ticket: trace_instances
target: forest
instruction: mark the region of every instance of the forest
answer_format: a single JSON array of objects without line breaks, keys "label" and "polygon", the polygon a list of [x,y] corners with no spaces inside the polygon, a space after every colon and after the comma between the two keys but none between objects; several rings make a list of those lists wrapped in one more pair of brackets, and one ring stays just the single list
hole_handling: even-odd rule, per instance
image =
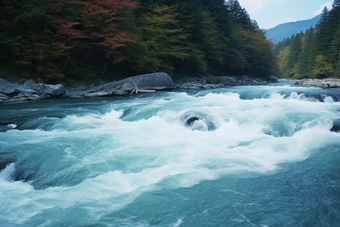
[{"label": "forest", "polygon": [[[0,69],[24,79],[28,78],[47,83],[65,82],[70,83],[77,81],[91,82],[99,79],[108,81],[122,79],[129,76],[162,71],[168,73],[177,80],[202,75],[207,76],[246,75],[268,80],[271,76],[279,74],[278,56],[271,41],[267,40],[264,33],[237,0],[138,0],[134,1],[126,0],[1,0],[0,4]],[[289,41],[281,45],[282,53],[298,56],[290,46]],[[328,57],[334,52],[320,53],[316,57],[328,63]],[[307,42],[308,38],[303,38],[302,34],[291,39]],[[329,16],[324,18],[325,24],[333,13],[329,11]],[[335,31],[326,31],[334,34],[340,32],[340,27]],[[295,62],[289,62],[288,68]],[[320,24],[319,30],[324,29]],[[321,50],[326,51],[323,45]],[[335,64],[333,60],[330,64]]]},{"label": "forest", "polygon": [[315,28],[308,29],[305,33],[301,33],[294,35],[290,38],[278,43],[276,47],[279,60],[279,69],[283,78],[292,78],[296,79],[309,78],[340,78],[340,0],[334,0],[332,9],[330,11],[325,7],[320,21]]}]

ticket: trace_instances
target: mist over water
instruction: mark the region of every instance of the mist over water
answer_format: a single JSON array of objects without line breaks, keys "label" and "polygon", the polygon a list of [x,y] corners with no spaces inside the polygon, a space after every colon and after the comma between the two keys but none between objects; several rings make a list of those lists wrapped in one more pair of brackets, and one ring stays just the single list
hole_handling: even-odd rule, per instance
[{"label": "mist over water", "polygon": [[340,222],[340,106],[339,91],[308,87],[295,87],[288,84],[273,84],[269,86],[235,87],[211,90],[160,92],[129,97],[55,100],[33,103],[0,106],[0,226],[337,226]]}]

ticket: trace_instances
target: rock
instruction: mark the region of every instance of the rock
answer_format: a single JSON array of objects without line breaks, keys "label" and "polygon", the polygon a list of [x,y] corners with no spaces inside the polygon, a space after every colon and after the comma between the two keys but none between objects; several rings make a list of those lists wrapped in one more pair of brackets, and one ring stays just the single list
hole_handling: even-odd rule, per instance
[{"label": "rock", "polygon": [[35,94],[32,95],[27,97],[27,99],[32,101],[36,101],[41,99],[40,96],[39,96]]},{"label": "rock", "polygon": [[39,100],[43,98],[50,98],[61,97],[66,94],[66,90],[62,84],[52,85],[47,85],[40,83],[36,84],[31,80],[27,80],[24,84],[24,86],[15,83],[11,83],[0,78],[0,102],[2,103],[6,102],[7,103],[14,103]]},{"label": "rock", "polygon": [[7,94],[9,95],[10,94],[16,93],[16,87],[15,87],[11,85],[8,85],[4,86],[0,86],[0,93]]},{"label": "rock", "polygon": [[61,84],[53,85],[38,83],[39,84],[35,84],[32,88],[35,92],[42,94],[43,94],[43,96],[47,98],[50,97],[60,97],[66,94],[66,90],[64,86]]},{"label": "rock", "polygon": [[26,88],[32,89],[35,85],[36,83],[32,80],[27,80],[24,84],[23,86]]},{"label": "rock", "polygon": [[10,98],[6,95],[1,93],[0,93],[0,100],[6,100]]},{"label": "rock", "polygon": [[26,94],[20,93],[18,94],[12,98],[16,99],[20,99],[21,97],[25,97],[25,95]]},{"label": "rock", "polygon": [[26,94],[24,95],[27,96],[33,96],[31,95],[36,94],[36,91],[29,89],[22,89],[22,91],[21,89],[22,93]]},{"label": "rock", "polygon": [[116,95],[126,95],[131,93],[137,85],[138,90],[156,90],[173,89],[174,86],[172,78],[168,74],[164,73],[151,73],[153,74],[148,74],[131,77],[118,81],[112,82],[99,86],[94,89],[87,91],[83,93],[83,97],[96,97]]},{"label": "rock", "polygon": [[236,79],[232,77],[222,76],[220,77],[218,77],[219,82],[227,86],[232,86],[236,85],[237,81]]},{"label": "rock", "polygon": [[332,125],[331,131],[336,132],[340,132],[340,119],[335,120],[333,123],[333,127]]},{"label": "rock", "polygon": [[[165,73],[151,73],[153,74],[148,74],[131,77],[120,81],[114,82],[109,83],[104,85],[104,91],[108,93],[110,95],[117,95],[126,94],[133,90],[135,88],[135,84],[136,84],[139,90],[158,90],[173,89],[173,81],[171,77],[167,74]],[[116,88],[121,87],[118,89]]]},{"label": "rock", "polygon": [[255,78],[250,78],[247,76],[240,76],[234,77],[220,76],[222,77],[218,77],[219,81],[226,86],[230,86],[247,85],[267,85],[268,83],[266,81]]},{"label": "rock", "polygon": [[340,88],[340,79],[301,79],[303,80],[298,80],[294,83],[295,85],[310,86],[316,86],[329,89],[333,89]]},{"label": "rock", "polygon": [[41,93],[44,88],[44,84],[42,83],[38,83],[36,84],[31,88],[34,90],[38,92],[39,93]]},{"label": "rock", "polygon": [[100,97],[109,95],[107,94],[109,93],[102,91],[98,92],[88,93],[84,94],[85,99],[86,98],[99,97]]},{"label": "rock", "polygon": [[59,97],[63,96],[66,92],[66,90],[62,84],[58,84],[56,85],[43,85],[42,93],[44,93],[51,96],[52,97]]},{"label": "rock", "polygon": [[191,112],[187,112],[185,113],[179,117],[179,121],[183,123],[185,127],[186,127],[194,131],[194,130],[203,131],[212,131],[216,129],[216,127],[214,123],[210,120],[208,116],[206,116],[203,114]]}]

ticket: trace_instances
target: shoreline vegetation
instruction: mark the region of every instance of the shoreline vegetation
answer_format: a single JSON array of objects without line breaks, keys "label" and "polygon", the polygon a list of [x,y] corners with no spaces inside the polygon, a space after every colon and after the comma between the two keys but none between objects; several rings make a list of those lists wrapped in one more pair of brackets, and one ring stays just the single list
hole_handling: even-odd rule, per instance
[{"label": "shoreline vegetation", "polygon": [[87,98],[109,96],[133,95],[133,93],[144,92],[151,92],[163,90],[169,90],[180,89],[184,90],[197,89],[212,89],[232,86],[249,85],[267,85],[268,82],[260,79],[250,78],[247,76],[237,76],[231,77],[225,76],[217,77],[213,77],[213,79],[201,76],[200,78],[189,78],[186,82],[178,83],[174,83],[172,77],[165,73],[159,72],[161,73],[155,73],[147,74],[131,77],[118,81],[106,83],[102,81],[97,84],[91,84],[89,85],[81,84],[70,86],[65,86],[62,84],[58,84],[54,85],[41,83],[36,83],[32,80],[20,81],[12,81],[10,82],[0,78],[0,103],[21,103],[31,101],[38,101],[51,98]]},{"label": "shoreline vegetation", "polygon": [[[302,79],[307,78],[312,79],[335,78],[340,78],[340,0],[334,0],[331,11],[325,7],[322,14],[319,22],[314,29],[313,26],[305,32],[298,33],[289,38],[284,40],[275,46],[279,60],[279,69],[281,73],[281,78],[285,78]],[[308,83],[313,83],[309,81]]]},{"label": "shoreline vegetation", "polygon": [[[89,85],[81,84],[70,86],[65,86],[62,84],[51,85],[51,84],[36,83],[32,80],[9,82],[0,78],[0,104],[23,103],[33,101],[40,101],[45,99],[60,98],[88,98],[114,96],[123,96],[135,94],[143,92],[154,92],[164,90],[173,90],[212,89],[235,86],[243,86],[268,85],[267,81],[246,76],[241,76],[227,77],[229,76],[214,77],[213,83],[205,77],[197,78],[189,78],[186,82],[178,83],[174,83],[172,77],[164,72],[147,74],[131,77],[118,81],[106,83],[102,81],[97,84],[91,84]],[[300,80],[282,79],[269,81],[273,82],[295,81],[294,85],[311,86],[316,86],[328,89],[340,89],[340,79],[304,79]]]}]

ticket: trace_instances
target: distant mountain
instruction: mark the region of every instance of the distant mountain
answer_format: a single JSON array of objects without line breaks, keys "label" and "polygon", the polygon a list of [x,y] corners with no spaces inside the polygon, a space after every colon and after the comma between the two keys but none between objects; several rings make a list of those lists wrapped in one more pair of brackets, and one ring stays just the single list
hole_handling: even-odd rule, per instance
[{"label": "distant mountain", "polygon": [[276,44],[285,39],[285,38],[289,38],[293,35],[302,32],[300,31],[304,32],[311,27],[315,27],[315,26],[319,21],[321,17],[321,15],[320,15],[311,19],[281,24],[273,28],[266,31],[266,35],[268,39],[272,39],[272,43]]}]

